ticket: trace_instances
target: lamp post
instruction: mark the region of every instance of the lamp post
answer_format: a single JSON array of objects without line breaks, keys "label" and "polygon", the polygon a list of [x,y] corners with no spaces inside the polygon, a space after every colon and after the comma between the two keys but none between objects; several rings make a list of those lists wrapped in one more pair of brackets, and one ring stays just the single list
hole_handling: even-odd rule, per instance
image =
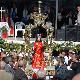
[{"label": "lamp post", "polygon": [[55,26],[55,39],[57,39],[57,23],[58,11],[58,0],[56,0],[56,15]]}]

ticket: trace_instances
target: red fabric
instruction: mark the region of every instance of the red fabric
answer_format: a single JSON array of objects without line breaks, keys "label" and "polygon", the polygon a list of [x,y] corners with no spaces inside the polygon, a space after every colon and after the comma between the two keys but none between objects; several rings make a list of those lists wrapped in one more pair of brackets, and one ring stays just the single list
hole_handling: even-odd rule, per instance
[{"label": "red fabric", "polygon": [[2,18],[2,21],[0,22],[6,22],[6,19],[4,15]]},{"label": "red fabric", "polygon": [[32,78],[33,78],[37,79],[37,75],[38,74],[34,73],[32,74]]},{"label": "red fabric", "polygon": [[35,54],[33,55],[32,62],[32,66],[33,68],[37,68],[40,69],[38,68],[44,69],[45,65],[46,66],[43,53],[42,52],[43,46],[42,42],[35,42],[34,45],[34,50]]},{"label": "red fabric", "polygon": [[14,34],[14,29],[12,25],[10,28],[10,36],[13,36]]}]

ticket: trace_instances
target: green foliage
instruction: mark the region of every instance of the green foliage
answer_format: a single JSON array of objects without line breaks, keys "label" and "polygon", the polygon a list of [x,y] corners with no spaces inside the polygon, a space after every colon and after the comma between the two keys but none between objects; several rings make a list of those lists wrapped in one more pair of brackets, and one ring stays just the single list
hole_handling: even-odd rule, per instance
[{"label": "green foliage", "polygon": [[48,49],[50,45],[51,47],[51,49],[54,50],[59,51],[63,50],[67,50],[72,49],[73,50],[80,51],[80,44],[74,44],[74,43],[70,41],[68,42],[59,43],[53,42],[51,45],[45,44],[45,50],[47,47]]},{"label": "green foliage", "polygon": [[1,38],[0,39],[0,48],[4,48],[3,49],[5,48],[5,43],[6,41]]},{"label": "green foliage", "polygon": [[20,49],[20,44],[12,43],[7,46],[9,46],[8,50],[12,51],[15,50],[16,51]]},{"label": "green foliage", "polygon": [[48,51],[49,47],[47,40],[45,42],[44,40],[44,45],[43,46],[45,51]]},{"label": "green foliage", "polygon": [[1,29],[2,32],[7,32],[6,26],[3,26]]},{"label": "green foliage", "polygon": [[65,42],[58,44],[60,43],[55,43],[55,41],[52,45],[53,50],[60,51],[60,50],[64,50],[75,49],[75,44],[74,46],[73,42]]},{"label": "green foliage", "polygon": [[[49,45],[47,41],[45,42],[44,43],[44,51],[48,51],[50,47],[52,50],[60,51],[61,50],[67,50],[72,49],[73,50],[80,51],[80,44],[76,44],[76,45],[72,42],[71,41],[67,42],[58,43],[54,42],[50,45],[50,43]],[[4,40],[1,38],[0,39],[0,48],[4,49],[6,51],[11,51],[16,50],[14,51],[23,50],[24,52],[25,48],[25,44],[12,43],[8,43]],[[31,50],[32,52],[33,42],[31,45],[31,43],[26,46],[26,51],[30,52]]]},{"label": "green foliage", "polygon": [[15,50],[16,51],[20,49],[21,44],[13,43],[8,43],[4,40],[1,38],[0,39],[0,48],[4,49],[6,51],[11,51]]},{"label": "green foliage", "polygon": [[75,46],[76,51],[80,51],[80,44],[79,44]]}]

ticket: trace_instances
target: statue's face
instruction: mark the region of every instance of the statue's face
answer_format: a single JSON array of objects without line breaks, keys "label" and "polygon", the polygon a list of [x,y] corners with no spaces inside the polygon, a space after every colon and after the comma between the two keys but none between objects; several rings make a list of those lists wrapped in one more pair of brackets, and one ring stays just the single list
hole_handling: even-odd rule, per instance
[{"label": "statue's face", "polygon": [[38,41],[40,41],[40,37],[38,37]]}]

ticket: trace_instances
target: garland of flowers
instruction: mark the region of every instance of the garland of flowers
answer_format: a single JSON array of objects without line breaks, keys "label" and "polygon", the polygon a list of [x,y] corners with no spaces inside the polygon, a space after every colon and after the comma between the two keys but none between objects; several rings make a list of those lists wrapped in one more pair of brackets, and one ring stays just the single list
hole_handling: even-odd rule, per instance
[{"label": "garland of flowers", "polygon": [[8,43],[4,40],[1,38],[0,39],[0,49],[4,49],[4,51],[15,51],[13,50],[17,51],[21,48],[23,48],[24,49],[23,45],[24,47],[24,45],[16,43]]},{"label": "garland of flowers", "polygon": [[[47,43],[49,42],[44,42],[44,51],[49,50],[50,47],[52,50],[60,51],[63,50],[67,50],[72,49],[73,50],[80,51],[80,44],[75,45],[73,42],[69,41],[70,42],[65,42],[58,44],[60,43],[53,42],[50,46],[50,44]],[[6,51],[14,51],[12,50],[18,51],[19,49],[24,50],[25,50],[25,44],[11,43],[7,43],[6,41],[1,38],[0,39],[0,48],[5,50]],[[26,49],[30,51],[32,50],[33,44],[34,43],[30,43],[27,47]]]},{"label": "garland of flowers", "polygon": [[3,26],[1,29],[2,32],[7,32],[7,30],[6,26]]},{"label": "garland of flowers", "polygon": [[54,50],[59,51],[63,50],[67,50],[71,49],[77,51],[77,52],[80,51],[80,44],[76,44],[76,46],[73,42],[69,41],[70,42],[64,42],[59,44],[59,43],[54,42],[50,45],[46,43],[45,45],[44,43],[44,47],[45,51],[48,50],[49,46],[51,46],[52,52]]}]

